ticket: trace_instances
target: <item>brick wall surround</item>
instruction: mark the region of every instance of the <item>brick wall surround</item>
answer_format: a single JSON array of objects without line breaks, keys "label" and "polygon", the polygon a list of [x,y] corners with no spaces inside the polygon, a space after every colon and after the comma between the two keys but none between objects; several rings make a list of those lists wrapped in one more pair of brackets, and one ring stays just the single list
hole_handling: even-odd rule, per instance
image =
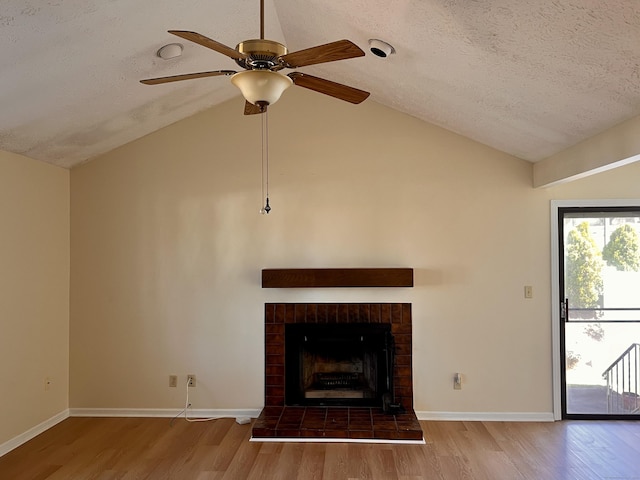
[{"label": "brick wall surround", "polygon": [[374,323],[391,324],[391,332],[395,341],[395,362],[393,370],[395,400],[409,411],[413,411],[412,365],[412,337],[411,304],[407,303],[269,303],[265,305],[265,407],[285,407],[285,325],[295,323]]}]

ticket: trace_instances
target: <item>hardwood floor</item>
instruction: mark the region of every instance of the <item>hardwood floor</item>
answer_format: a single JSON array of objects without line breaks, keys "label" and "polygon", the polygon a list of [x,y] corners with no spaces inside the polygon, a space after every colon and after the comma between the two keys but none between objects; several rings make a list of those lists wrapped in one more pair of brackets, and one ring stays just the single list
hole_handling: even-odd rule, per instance
[{"label": "hardwood floor", "polygon": [[239,425],[231,418],[202,423],[189,423],[180,418],[171,425],[169,419],[139,418],[70,418],[0,458],[0,480],[101,479],[193,479],[197,480],[242,479],[358,480],[373,479],[405,480],[432,479],[506,479],[510,480],[525,479],[640,479],[640,422],[569,421],[552,423],[452,422],[420,421],[426,440],[426,445],[287,443],[268,443],[250,442],[251,424]]}]

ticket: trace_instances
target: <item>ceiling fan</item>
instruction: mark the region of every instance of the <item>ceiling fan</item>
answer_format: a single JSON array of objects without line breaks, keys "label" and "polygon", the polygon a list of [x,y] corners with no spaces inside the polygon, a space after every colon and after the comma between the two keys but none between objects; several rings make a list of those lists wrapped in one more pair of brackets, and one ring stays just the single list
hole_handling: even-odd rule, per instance
[{"label": "ceiling fan", "polygon": [[290,53],[285,46],[275,41],[264,39],[264,0],[260,0],[260,39],[245,40],[237,45],[234,49],[198,33],[190,31],[169,30],[170,33],[213,50],[234,59],[245,71],[220,70],[185,74],[140,80],[143,84],[152,85],[213,76],[231,76],[231,82],[240,89],[245,99],[245,115],[265,113],[268,106],[276,102],[284,91],[293,84],[355,104],[359,104],[369,96],[369,92],[297,71],[285,75],[278,72],[286,68],[290,69],[364,56],[365,54],[359,47],[349,40],[341,40]]}]

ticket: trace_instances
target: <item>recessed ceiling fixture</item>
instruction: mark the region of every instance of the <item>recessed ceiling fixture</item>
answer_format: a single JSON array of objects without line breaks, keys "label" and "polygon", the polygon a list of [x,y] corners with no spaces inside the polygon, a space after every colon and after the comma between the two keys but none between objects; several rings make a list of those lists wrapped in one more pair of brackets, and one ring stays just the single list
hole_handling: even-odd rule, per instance
[{"label": "recessed ceiling fixture", "polygon": [[369,42],[370,47],[370,51],[375,55],[382,58],[385,58],[390,55],[395,53],[395,48],[391,45],[381,40],[375,39],[370,39]]},{"label": "recessed ceiling fixture", "polygon": [[177,57],[181,56],[183,49],[183,45],[179,43],[170,43],[160,48],[157,52],[157,56],[165,60],[168,60]]},{"label": "recessed ceiling fixture", "polygon": [[141,80],[142,84],[153,85],[191,79],[215,76],[232,76],[232,83],[238,87],[245,98],[245,115],[264,113],[268,106],[276,102],[285,89],[293,84],[355,104],[361,103],[369,96],[369,92],[299,72],[294,72],[284,75],[278,72],[286,68],[295,68],[364,56],[365,52],[349,40],[341,40],[290,53],[285,46],[277,42],[264,39],[264,0],[260,0],[260,38],[241,42],[234,49],[195,32],[189,31],[170,30],[169,33],[209,48],[235,60],[238,65],[247,71],[239,73],[233,70],[217,70]]}]

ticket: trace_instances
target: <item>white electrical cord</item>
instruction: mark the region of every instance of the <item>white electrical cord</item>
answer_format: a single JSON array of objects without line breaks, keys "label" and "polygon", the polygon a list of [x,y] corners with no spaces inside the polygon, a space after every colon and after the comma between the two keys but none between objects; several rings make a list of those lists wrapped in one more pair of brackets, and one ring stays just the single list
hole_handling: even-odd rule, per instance
[{"label": "white electrical cord", "polygon": [[186,387],[186,395],[185,406],[183,410],[181,411],[171,420],[170,425],[172,425],[175,420],[184,413],[184,419],[189,422],[193,423],[200,422],[205,422],[219,419],[224,417],[195,418],[188,418],[188,409],[192,406],[189,402],[189,378],[187,378]]}]

